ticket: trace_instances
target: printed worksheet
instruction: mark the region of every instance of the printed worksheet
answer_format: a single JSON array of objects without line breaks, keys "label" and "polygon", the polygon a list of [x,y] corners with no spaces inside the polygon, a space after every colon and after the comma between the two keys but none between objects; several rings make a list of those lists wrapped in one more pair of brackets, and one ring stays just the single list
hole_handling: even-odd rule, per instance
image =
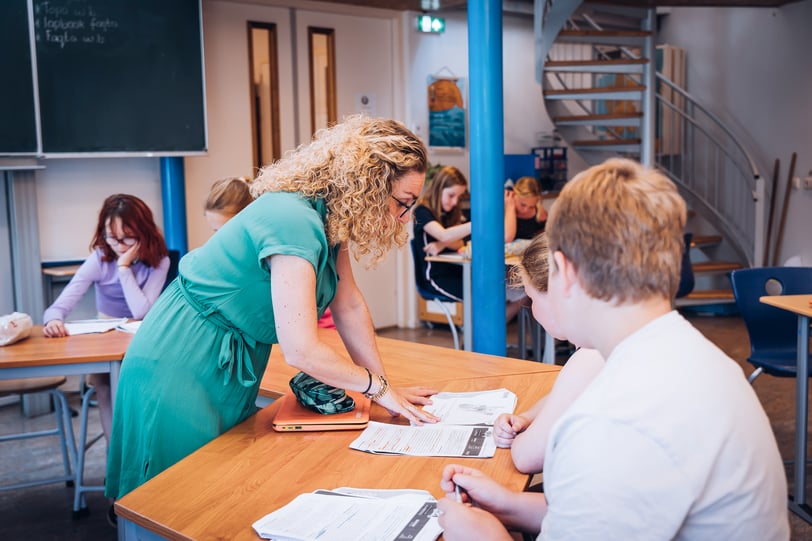
[{"label": "printed worksheet", "polygon": [[344,541],[350,537],[372,541],[433,541],[443,532],[437,521],[437,504],[435,499],[426,491],[392,491],[391,495],[383,491],[344,488],[332,491],[324,490],[299,495],[287,505],[261,518],[252,525],[257,534],[264,539],[292,541]]},{"label": "printed worksheet", "polygon": [[497,417],[503,413],[513,413],[517,403],[517,396],[506,388],[492,390],[472,392],[444,392],[431,396],[432,404],[423,407],[423,409],[439,417],[442,424],[455,425],[476,425],[493,426]]},{"label": "printed worksheet", "polygon": [[350,444],[350,448],[376,454],[388,454],[418,456],[462,457],[473,458],[489,458],[494,456],[496,448],[492,435],[493,426],[474,426],[439,424],[429,424],[418,426],[395,425],[371,421],[365,430]]}]

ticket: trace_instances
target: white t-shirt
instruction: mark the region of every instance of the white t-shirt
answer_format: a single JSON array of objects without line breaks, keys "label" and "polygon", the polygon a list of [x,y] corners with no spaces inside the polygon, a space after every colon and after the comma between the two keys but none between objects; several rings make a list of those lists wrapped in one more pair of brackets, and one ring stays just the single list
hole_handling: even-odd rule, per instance
[{"label": "white t-shirt", "polygon": [[552,428],[546,451],[544,482],[549,507],[539,540],[702,540],[789,540],[786,476],[767,416],[739,366],[676,312],[658,318],[625,339],[612,352],[606,366]]}]

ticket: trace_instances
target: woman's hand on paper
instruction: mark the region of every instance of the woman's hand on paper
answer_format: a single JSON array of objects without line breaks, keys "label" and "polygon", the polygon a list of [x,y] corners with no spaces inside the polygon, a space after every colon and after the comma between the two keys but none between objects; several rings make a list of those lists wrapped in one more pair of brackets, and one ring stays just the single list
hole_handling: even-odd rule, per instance
[{"label": "woman's hand on paper", "polygon": [[439,418],[423,410],[421,406],[432,402],[429,397],[437,393],[437,391],[426,387],[411,387],[398,389],[391,387],[377,402],[382,406],[388,410],[390,414],[394,416],[401,415],[414,424],[421,425],[424,423],[436,423]]},{"label": "woman's hand on paper", "polygon": [[68,336],[69,334],[67,330],[64,325],[63,321],[59,320],[50,320],[43,328],[43,334],[47,337],[51,338]]},{"label": "woman's hand on paper", "polygon": [[509,414],[500,414],[494,423],[493,434],[496,445],[501,448],[510,448],[516,436],[527,428],[530,424],[529,420],[519,415]]}]

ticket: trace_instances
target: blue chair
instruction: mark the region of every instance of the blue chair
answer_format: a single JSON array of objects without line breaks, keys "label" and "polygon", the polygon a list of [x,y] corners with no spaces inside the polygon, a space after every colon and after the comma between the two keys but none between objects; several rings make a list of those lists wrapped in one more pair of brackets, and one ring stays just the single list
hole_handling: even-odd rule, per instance
[{"label": "blue chair", "polygon": [[164,285],[162,291],[177,277],[180,257],[180,252],[177,250],[170,249],[168,255],[170,263]]},{"label": "blue chair", "polygon": [[[797,315],[762,303],[758,299],[766,295],[791,295],[812,293],[812,267],[765,267],[736,270],[731,273],[731,281],[735,299],[746,325],[751,345],[751,354],[747,360],[757,369],[747,378],[751,384],[762,372],[778,377],[795,377],[797,357]],[[810,362],[810,371],[808,376],[812,376],[812,362]]]},{"label": "blue chair", "polygon": [[424,261],[422,253],[415,249],[415,242],[410,242],[414,267],[416,287],[419,295],[426,301],[434,301],[437,306],[442,310],[448,321],[449,327],[452,333],[454,348],[458,350],[460,349],[458,330],[453,320],[453,316],[449,307],[458,301],[436,292],[430,286],[424,272]]}]

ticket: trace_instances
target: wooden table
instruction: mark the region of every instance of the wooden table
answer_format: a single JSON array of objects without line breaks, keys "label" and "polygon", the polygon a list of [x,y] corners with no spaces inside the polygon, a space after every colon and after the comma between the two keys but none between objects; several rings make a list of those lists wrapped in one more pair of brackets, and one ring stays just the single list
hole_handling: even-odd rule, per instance
[{"label": "wooden table", "polygon": [[[518,472],[513,465],[509,450],[498,448],[493,459],[389,456],[372,455],[349,449],[349,443],[359,435],[357,431],[337,432],[277,433],[272,430],[271,423],[279,402],[266,408],[117,501],[119,539],[202,539],[259,540],[251,526],[254,521],[286,504],[301,493],[344,486],[371,488],[423,488],[438,498],[444,496],[438,484],[444,465],[452,462],[473,466],[493,476],[515,491],[526,488],[528,476]],[[422,381],[441,390],[454,391],[484,390],[505,387],[518,394],[517,412],[525,409],[550,390],[558,371],[556,367],[546,372],[470,378],[453,381]],[[378,421],[399,422],[374,403],[371,418]]]},{"label": "wooden table", "polygon": [[808,522],[812,522],[812,508],[806,502],[806,461],[808,405],[808,376],[809,340],[809,326],[812,315],[812,294],[801,295],[761,296],[760,302],[797,314],[798,318],[796,397],[796,438],[794,480],[794,492],[790,499],[789,508]]},{"label": "wooden table", "polygon": [[31,336],[17,343],[0,348],[0,379],[10,379],[49,376],[76,375],[92,373],[109,373],[111,378],[111,391],[114,399],[121,362],[133,336],[131,333],[116,330],[105,333],[88,334],[56,338],[46,338],[42,332],[42,325],[33,327]]},{"label": "wooden table", "polygon": [[68,282],[75,274],[81,266],[81,262],[62,265],[48,266],[43,266],[42,270],[46,309],[54,302],[53,288],[54,282]]},{"label": "wooden table", "polygon": [[[111,382],[111,401],[115,400],[121,362],[133,336],[131,333],[115,330],[104,333],[85,334],[58,338],[46,338],[42,333],[42,326],[34,326],[31,336],[17,343],[0,348],[0,379],[11,379],[50,376],[77,375],[92,373],[109,373]],[[74,513],[78,513],[83,506],[83,496],[84,492],[102,490],[100,486],[89,486],[84,484],[83,472],[85,443],[81,438],[77,443],[71,435],[71,451],[74,468]]]},{"label": "wooden table", "polygon": [[[461,352],[453,349],[386,338],[378,337],[377,342],[384,364],[389,381],[396,386],[411,386],[420,385],[430,381],[436,382],[456,380],[462,378],[484,377],[509,374],[529,374],[559,370],[552,365],[471,352]],[[286,364],[280,346],[274,345],[272,351],[268,366],[261,382],[257,405],[263,407],[281,396],[290,389],[288,383],[298,370]],[[333,329],[319,329],[320,338],[348,359],[350,358],[337,331]]]}]

